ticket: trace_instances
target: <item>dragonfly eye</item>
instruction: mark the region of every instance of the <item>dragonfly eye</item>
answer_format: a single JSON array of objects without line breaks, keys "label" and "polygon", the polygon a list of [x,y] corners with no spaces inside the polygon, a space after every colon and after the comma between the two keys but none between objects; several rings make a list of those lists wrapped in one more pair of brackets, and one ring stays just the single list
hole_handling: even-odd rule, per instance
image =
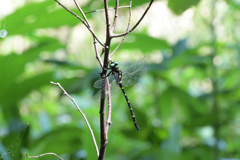
[{"label": "dragonfly eye", "polygon": [[114,67],[115,66],[115,62],[111,62],[110,65],[110,67]]}]

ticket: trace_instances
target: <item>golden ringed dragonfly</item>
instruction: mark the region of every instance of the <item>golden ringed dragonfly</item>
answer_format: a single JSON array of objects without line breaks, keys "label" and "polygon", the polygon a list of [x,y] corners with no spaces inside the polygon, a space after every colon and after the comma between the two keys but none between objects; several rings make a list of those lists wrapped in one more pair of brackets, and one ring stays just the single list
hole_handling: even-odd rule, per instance
[{"label": "golden ringed dragonfly", "polygon": [[[132,108],[129,100],[123,87],[127,87],[132,85],[138,82],[139,78],[148,70],[145,66],[146,62],[149,58],[150,56],[147,55],[134,64],[122,70],[118,67],[118,63],[114,61],[109,62],[109,67],[111,67],[107,69],[111,70],[108,74],[107,79],[108,77],[108,82],[106,78],[104,78],[99,80],[94,83],[94,87],[97,88],[103,88],[97,94],[97,96],[101,97],[103,99],[109,94],[108,89],[110,87],[110,91],[111,95],[112,95],[121,89],[124,95],[128,105],[134,124],[137,130],[139,131],[140,129],[138,125]],[[101,94],[102,91],[104,94]]]}]

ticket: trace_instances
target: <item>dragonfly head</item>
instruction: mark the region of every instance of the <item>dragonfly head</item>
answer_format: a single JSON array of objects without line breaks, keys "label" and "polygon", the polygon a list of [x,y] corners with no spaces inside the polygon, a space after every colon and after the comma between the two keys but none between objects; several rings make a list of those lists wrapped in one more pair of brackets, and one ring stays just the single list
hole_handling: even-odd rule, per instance
[{"label": "dragonfly head", "polygon": [[111,68],[118,65],[118,63],[113,61],[108,65],[111,67]]}]

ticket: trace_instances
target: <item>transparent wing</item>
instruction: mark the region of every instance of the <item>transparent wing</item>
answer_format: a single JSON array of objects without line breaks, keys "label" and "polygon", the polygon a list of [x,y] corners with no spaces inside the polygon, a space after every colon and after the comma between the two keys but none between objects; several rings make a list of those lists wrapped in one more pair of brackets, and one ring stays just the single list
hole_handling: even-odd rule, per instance
[{"label": "transparent wing", "polygon": [[[107,85],[105,85],[106,87],[102,89],[95,94],[94,99],[101,99],[99,98],[103,99],[107,97],[106,96],[109,94],[108,90]],[[115,93],[117,93],[120,89],[120,88],[114,80],[109,86],[110,88],[110,92],[111,96],[115,95]],[[103,92],[103,94],[100,93]]]},{"label": "transparent wing", "polygon": [[[105,78],[101,79],[100,79],[95,82],[94,85],[95,88],[103,88],[103,86],[102,86],[103,84],[105,88],[107,85],[107,79]],[[115,81],[115,77],[112,75],[108,77],[108,78],[109,83],[113,83],[111,82]]]},{"label": "transparent wing", "polygon": [[122,82],[123,86],[127,87],[132,85],[138,82],[138,80],[141,76],[147,72],[147,68],[145,67],[146,61],[149,59],[150,55],[149,57],[148,55],[144,57],[134,64],[130,66],[123,70],[123,75]]},{"label": "transparent wing", "polygon": [[101,97],[101,99],[107,98],[106,97],[109,93],[108,89],[110,89],[111,96],[112,95],[113,95],[117,92],[118,92],[120,88],[117,84],[115,78],[115,77],[119,77],[116,74],[114,75],[112,75],[108,77],[108,82],[106,78],[98,80],[94,83],[94,87],[97,88],[103,88],[99,91],[98,91],[94,97],[97,99],[98,99]]},{"label": "transparent wing", "polygon": [[123,70],[123,78],[124,76],[126,77],[130,76],[127,74],[131,74],[133,72],[143,69],[145,64],[146,64],[146,62],[150,57],[151,56],[147,55],[145,56],[137,62],[136,63],[131,65],[131,66],[128,67]]},{"label": "transparent wing", "polygon": [[[138,80],[147,70],[148,69],[144,67],[146,62],[149,58],[150,56],[147,55],[134,64],[130,66],[123,70],[123,72],[122,83],[124,87],[130,86],[138,82]],[[109,87],[110,89],[111,95],[113,95],[120,90],[120,87],[117,85],[116,80],[118,78],[118,74],[115,74],[108,77],[109,84],[108,82],[107,84],[107,80],[106,78],[102,79],[99,80],[94,83],[94,87],[97,88],[102,88],[101,90],[97,92],[97,93],[94,97],[98,98],[99,100],[100,96],[102,99],[106,97],[109,93],[107,88]]]},{"label": "transparent wing", "polygon": [[147,72],[147,68],[141,68],[141,69],[131,73],[129,73],[127,77],[125,76],[123,77],[122,82],[123,86],[126,87],[130,86],[138,82],[139,78],[144,74]]}]

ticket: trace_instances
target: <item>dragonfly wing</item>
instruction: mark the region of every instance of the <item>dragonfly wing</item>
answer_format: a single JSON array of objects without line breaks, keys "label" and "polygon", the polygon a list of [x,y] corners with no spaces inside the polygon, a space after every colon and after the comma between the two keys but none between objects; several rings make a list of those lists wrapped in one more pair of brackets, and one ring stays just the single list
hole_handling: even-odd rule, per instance
[{"label": "dragonfly wing", "polygon": [[97,88],[102,88],[107,87],[108,82],[107,84],[106,81],[107,83],[107,78],[108,78],[109,83],[112,83],[115,79],[115,77],[114,76],[110,76],[106,78],[105,78],[97,80],[94,84],[94,87]]},{"label": "dragonfly wing", "polygon": [[[105,85],[106,87],[102,89],[95,94],[94,99],[98,99],[102,98],[100,99],[105,99],[106,97],[109,93],[108,89],[109,91],[110,88],[110,92],[111,96],[116,95],[115,93],[119,91],[120,89],[120,88],[114,80],[110,85],[106,85]],[[108,88],[107,86],[108,86],[110,87]]]},{"label": "dragonfly wing", "polygon": [[130,86],[138,82],[139,78],[144,74],[147,72],[147,68],[145,67],[146,68],[142,68],[134,72],[130,73],[126,76],[123,77],[122,82],[123,86],[126,87]]},{"label": "dragonfly wing", "polygon": [[131,66],[128,67],[123,70],[123,76],[128,76],[128,74],[132,74],[131,73],[136,71],[139,70],[143,69],[145,64],[146,64],[146,60],[147,62],[150,57],[151,56],[147,55],[145,56],[137,62],[136,63],[131,65]]},{"label": "dragonfly wing", "polygon": [[117,74],[114,75],[112,75],[106,78],[105,78],[98,80],[94,83],[94,87],[97,88],[103,88],[99,91],[98,91],[94,97],[94,98],[99,99],[99,98],[103,99],[106,98],[106,97],[109,93],[109,88],[110,90],[111,95],[114,95],[120,88],[117,84],[115,79],[116,79],[117,76],[118,78]]}]

